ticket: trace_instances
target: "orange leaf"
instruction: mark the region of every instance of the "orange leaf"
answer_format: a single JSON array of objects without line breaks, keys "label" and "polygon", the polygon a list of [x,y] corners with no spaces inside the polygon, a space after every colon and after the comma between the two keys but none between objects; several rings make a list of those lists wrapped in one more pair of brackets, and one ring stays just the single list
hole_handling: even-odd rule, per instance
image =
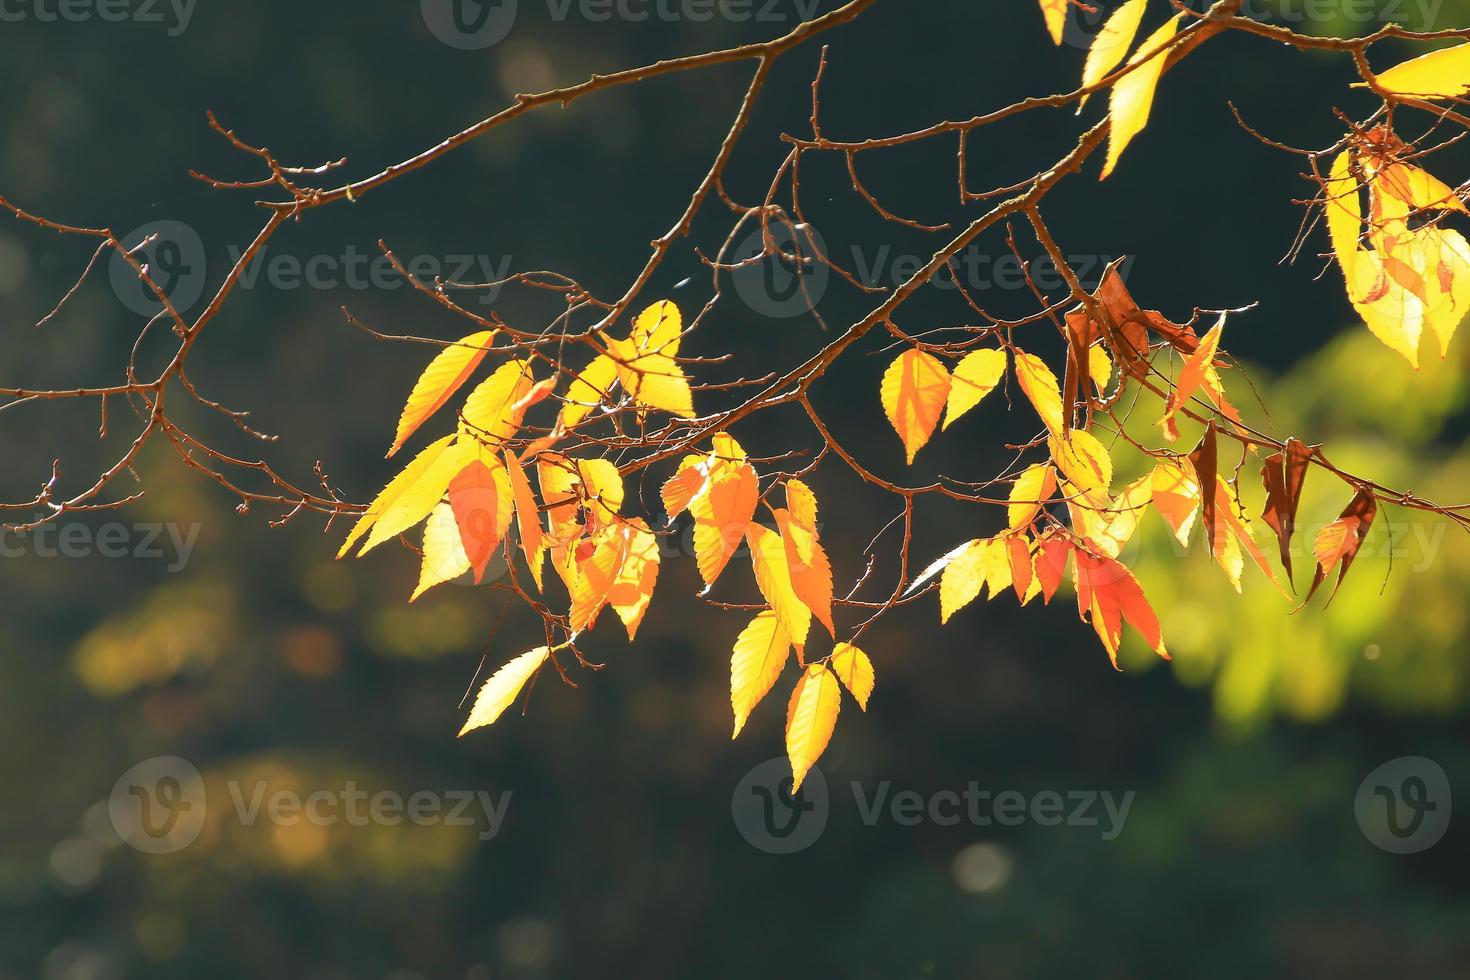
[{"label": "orange leaf", "polygon": [[902,353],[885,371],[880,390],[881,400],[887,417],[904,444],[908,463],[912,464],[915,455],[929,440],[945,408],[951,386],[951,377],[943,364],[931,355],[916,348],[910,348]]}]

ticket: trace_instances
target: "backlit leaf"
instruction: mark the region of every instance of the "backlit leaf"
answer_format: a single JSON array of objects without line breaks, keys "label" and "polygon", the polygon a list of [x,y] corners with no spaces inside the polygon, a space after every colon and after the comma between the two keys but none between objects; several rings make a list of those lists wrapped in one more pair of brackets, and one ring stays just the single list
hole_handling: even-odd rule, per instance
[{"label": "backlit leaf", "polygon": [[830,661],[832,670],[858,703],[864,712],[875,685],[875,671],[867,654],[857,647],[847,643],[839,643],[834,646]]},{"label": "backlit leaf", "polygon": [[1175,37],[1181,15],[1177,14],[1144,41],[1128,62],[1128,66],[1140,65],[1118,81],[1112,89],[1110,104],[1111,128],[1106,160],[1101,175],[1104,179],[1111,174],[1125,147],[1147,124],[1156,88],[1165,64],[1167,52],[1160,49]]},{"label": "backlit leaf", "polygon": [[772,610],[760,612],[741,632],[734,645],[731,662],[731,702],[734,715],[733,738],[737,737],[753,710],[775,684],[789,656],[791,643]]},{"label": "backlit leaf", "polygon": [[386,456],[393,456],[421,424],[448,401],[470,376],[485,356],[496,332],[489,330],[469,335],[446,347],[430,362],[415,384],[401,414],[394,441]]},{"label": "backlit leaf", "polygon": [[942,428],[946,429],[957,419],[975,406],[998,385],[1006,370],[1007,358],[1004,350],[986,348],[969,353],[956,364],[952,375]]},{"label": "backlit leaf", "polygon": [[943,364],[931,355],[916,348],[910,348],[902,353],[886,370],[881,383],[881,401],[889,421],[902,440],[907,454],[907,460],[911,465],[918,450],[926,444],[939,421],[950,393],[951,378]]},{"label": "backlit leaf", "polygon": [[840,691],[837,679],[823,664],[812,664],[806,668],[793,691],[788,707],[786,730],[786,747],[793,774],[792,794],[796,792],[810,770],[827,746],[833,733],[840,708]]},{"label": "backlit leaf", "polygon": [[489,725],[496,721],[515,700],[526,684],[550,655],[550,648],[542,646],[534,649],[510,661],[494,673],[485,683],[478,694],[469,716],[459,733],[461,737],[472,730]]}]

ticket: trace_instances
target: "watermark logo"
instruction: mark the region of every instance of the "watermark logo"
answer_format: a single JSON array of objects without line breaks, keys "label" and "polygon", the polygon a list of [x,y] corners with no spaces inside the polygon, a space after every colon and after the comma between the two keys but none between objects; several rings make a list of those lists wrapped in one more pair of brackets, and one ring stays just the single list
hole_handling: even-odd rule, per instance
[{"label": "watermark logo", "polygon": [[425,24],[437,39],[449,46],[466,51],[481,50],[494,46],[506,37],[515,24],[518,10],[518,0],[420,0],[421,11]]},{"label": "watermark logo", "polygon": [[110,23],[134,22],[139,24],[164,25],[168,37],[177,37],[187,30],[199,0],[0,0],[0,23],[19,23],[30,20],[42,23],[82,23],[94,20]]},{"label": "watermark logo", "polygon": [[[243,827],[251,828],[262,822],[286,828],[305,823],[320,827],[396,827],[400,825],[462,827],[473,830],[480,841],[489,841],[500,834],[512,795],[509,790],[496,794],[483,790],[421,790],[406,794],[393,790],[367,791],[350,778],[339,785],[302,791],[292,779],[287,786],[269,777],[249,780],[230,779],[225,782],[230,807],[215,811],[215,816],[231,817]],[[146,854],[168,854],[189,846],[200,836],[208,813],[205,785],[199,770],[187,760],[172,756],[150,758],[132,767],[118,779],[107,801],[110,820],[121,841]]]},{"label": "watermark logo", "polygon": [[1450,782],[1443,768],[1433,760],[1419,756],[1407,756],[1392,760],[1377,767],[1361,783],[1355,796],[1355,813],[1360,828],[1369,841],[1379,848],[1394,854],[1410,854],[1422,852],[1438,843],[1447,831],[1451,816],[1452,796]]},{"label": "watermark logo", "polygon": [[[186,223],[173,220],[159,220],[135,228],[120,240],[124,248],[143,266],[149,277],[176,310],[182,313],[200,299],[206,283],[206,262],[204,246],[198,233]],[[121,255],[114,253],[109,266],[109,276],[115,294],[127,309],[142,316],[154,317],[166,308],[157,293]]]},{"label": "watermark logo", "polygon": [[[855,813],[864,828],[888,824],[909,829],[927,824],[939,827],[1015,828],[1029,823],[1041,827],[1091,828],[1105,841],[1115,841],[1123,831],[1137,793],[1132,790],[1120,793],[1107,790],[1041,790],[1027,794],[1017,790],[990,791],[972,779],[962,788],[922,792],[883,780],[870,787],[856,779],[847,783]],[[813,846],[825,831],[834,800],[820,768],[811,769],[797,794],[791,793],[791,773],[788,759],[779,756],[754,767],[737,785],[730,804],[737,831],[755,848],[768,854],[792,854]]]},{"label": "watermark logo", "polygon": [[185,759],[173,756],[162,756],[145,760],[130,768],[116,781],[108,800],[108,813],[112,824],[120,839],[135,849],[148,854],[168,854],[185,848],[199,836],[205,822],[206,802],[204,783],[198,769]]},{"label": "watermark logo", "polygon": [[776,757],[760,764],[748,772],[736,787],[731,800],[732,817],[739,833],[756,849],[769,854],[786,855],[806,850],[819,839],[826,827],[830,810],[830,801],[826,779],[819,768],[812,767],[796,794],[791,793],[793,781],[789,761],[784,757]]},{"label": "watermark logo", "polygon": [[757,227],[733,249],[730,276],[737,294],[750,309],[763,316],[775,319],[787,319],[803,315],[818,303],[826,291],[831,273],[825,244],[819,232],[808,224],[771,221],[763,229]]}]

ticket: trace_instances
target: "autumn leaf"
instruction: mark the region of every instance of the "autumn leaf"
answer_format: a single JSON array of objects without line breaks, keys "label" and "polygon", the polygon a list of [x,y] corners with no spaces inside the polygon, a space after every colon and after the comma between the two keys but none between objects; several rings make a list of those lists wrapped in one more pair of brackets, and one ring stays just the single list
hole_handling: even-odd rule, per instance
[{"label": "autumn leaf", "polygon": [[1074,549],[1072,543],[1058,534],[1043,538],[1038,547],[1034,567],[1044,601],[1049,603],[1064,580],[1068,562]]},{"label": "autumn leaf", "polygon": [[759,498],[758,480],[754,469],[747,463],[729,463],[717,467],[704,488],[689,504],[695,520],[694,537],[695,556],[700,573],[707,587],[713,585],[739,547],[751,524]]},{"label": "autumn leaf", "polygon": [[1056,471],[1051,463],[1036,463],[1027,467],[1016,480],[1009,494],[1008,519],[1010,529],[1017,529],[1028,525],[1042,509],[1043,504],[1053,496],[1056,486]]},{"label": "autumn leaf", "polygon": [[401,414],[395,439],[386,456],[391,458],[423,422],[447,402],[468,379],[485,356],[496,332],[488,330],[467,336],[445,347],[428,365],[415,384]]},{"label": "autumn leaf", "polygon": [[615,363],[617,374],[624,388],[635,403],[643,408],[662,410],[682,418],[693,418],[692,396],[688,378],[676,360],[682,334],[682,322],[677,306],[669,301],[658,301],[643,311],[635,321],[630,337],[624,340],[605,338],[608,354]]},{"label": "autumn leaf", "polygon": [[550,648],[542,646],[534,649],[510,661],[495,672],[484,684],[478,694],[469,716],[459,733],[460,737],[470,731],[494,723],[515,700],[526,684],[550,655]]},{"label": "autumn leaf", "polygon": [[824,665],[812,664],[806,668],[794,689],[788,707],[786,730],[786,747],[793,774],[792,794],[796,793],[810,770],[827,746],[833,733],[840,708],[840,692],[838,681]]},{"label": "autumn leaf", "polygon": [[1023,391],[1050,433],[1054,435],[1061,433],[1065,427],[1062,399],[1057,377],[1040,357],[1017,350],[1015,358],[1017,379]]},{"label": "autumn leaf", "polygon": [[830,635],[835,636],[832,614],[833,583],[830,562],[821,544],[816,526],[817,506],[815,495],[802,481],[793,479],[786,482],[787,509],[773,511],[785,547],[788,568],[793,588],[797,595],[827,629]]},{"label": "autumn leaf", "polygon": [[731,702],[734,715],[733,738],[737,737],[753,710],[775,684],[789,656],[791,642],[772,610],[760,612],[741,632],[734,645],[731,662]]},{"label": "autumn leaf", "polygon": [[571,600],[568,617],[568,625],[575,634],[593,628],[602,608],[609,602],[615,582],[618,578],[630,544],[621,526],[602,527],[590,540],[585,542],[574,552],[575,572],[569,585]]},{"label": "autumn leaf", "polygon": [[1055,45],[1061,45],[1063,37],[1068,9],[1071,0],[1040,0],[1040,5],[1048,32]]},{"label": "autumn leaf", "polygon": [[860,649],[848,643],[839,643],[834,646],[831,656],[831,668],[838,678],[858,703],[864,712],[875,686],[875,671],[867,654]]},{"label": "autumn leaf", "polygon": [[1338,576],[1328,603],[1334,598],[1373,524],[1377,510],[1377,499],[1370,490],[1360,489],[1337,519],[1324,527],[1313,542],[1317,566],[1307,598],[1309,602],[1334,565],[1339,567]]},{"label": "autumn leaf", "polygon": [[359,554],[364,555],[386,541],[426,519],[445,494],[451,481],[474,455],[474,446],[456,442],[444,446],[413,482],[404,486],[375,522]]},{"label": "autumn leaf", "polygon": [[538,590],[543,590],[544,533],[532,488],[521,464],[513,452],[506,451],[504,457],[514,508],[517,527],[524,556]]},{"label": "autumn leaf", "polygon": [[576,375],[568,389],[559,417],[559,424],[564,429],[569,429],[581,422],[590,412],[605,400],[618,376],[617,363],[607,355],[599,354],[589,365]]},{"label": "autumn leaf", "polygon": [[[1128,0],[1109,17],[1092,42],[1085,62],[1082,80],[1082,88],[1090,88],[1102,80],[1125,56],[1135,37],[1147,5],[1147,0]],[[1083,95],[1079,102],[1077,112],[1081,112],[1090,94]]]},{"label": "autumn leaf", "polygon": [[1078,551],[1075,566],[1079,604],[1088,610],[1091,623],[1102,641],[1114,668],[1118,668],[1117,653],[1121,642],[1122,628],[1125,623],[1133,627],[1161,658],[1170,659],[1161,632],[1157,617],[1132,572],[1124,565],[1111,558],[1090,555]]},{"label": "autumn leaf", "polygon": [[943,364],[931,355],[916,348],[910,348],[902,353],[886,370],[881,383],[881,399],[886,415],[903,442],[910,466],[919,449],[927,443],[945,408],[951,389],[951,377]]},{"label": "autumn leaf", "polygon": [[785,545],[780,535],[759,524],[748,524],[747,534],[756,581],[761,594],[770,605],[783,629],[789,637],[799,656],[803,654],[812,616],[810,609],[800,599],[793,586],[787,561]]},{"label": "autumn leaf", "polygon": [[649,606],[656,587],[660,564],[658,539],[641,519],[634,518],[623,523],[620,530],[626,540],[624,556],[617,575],[608,594],[608,602],[624,624],[630,642],[634,641],[638,629]]},{"label": "autumn leaf", "polygon": [[1165,437],[1171,442],[1180,438],[1175,416],[1205,381],[1217,351],[1226,316],[1222,313],[1213,328],[1204,336],[1195,352],[1186,357],[1167,402],[1165,411],[1160,423],[1164,430]]},{"label": "autumn leaf", "polygon": [[364,513],[351,529],[336,555],[338,559],[344,557],[361,537],[369,531],[395,501],[410,487],[416,484],[433,463],[441,456],[454,440],[455,436],[451,434],[443,437],[426,447],[396,476],[385,487],[369,505]]},{"label": "autumn leaf", "polygon": [[485,568],[509,527],[513,506],[512,490],[503,467],[497,464],[494,470],[479,459],[474,459],[464,466],[450,482],[446,490],[461,536],[464,552],[472,566],[477,584],[482,580]]},{"label": "autumn leaf", "polygon": [[1377,75],[1377,86],[1393,94],[1433,98],[1463,98],[1470,92],[1470,43],[1462,43],[1413,58]]},{"label": "autumn leaf", "polygon": [[1177,14],[1144,41],[1128,62],[1129,66],[1138,65],[1117,82],[1112,89],[1110,104],[1111,128],[1106,160],[1101,175],[1101,180],[1110,175],[1127,144],[1147,125],[1156,88],[1164,68],[1167,55],[1163,49],[1175,36],[1181,15]]},{"label": "autumn leaf", "polygon": [[946,430],[954,421],[974,407],[998,385],[1006,370],[1007,358],[1004,350],[987,348],[969,353],[956,364],[951,380],[942,428]]},{"label": "autumn leaf", "polygon": [[942,570],[940,589],[941,623],[947,623],[953,614],[970,603],[980,594],[986,579],[986,554],[989,543],[983,539],[976,539],[966,543],[946,557]]},{"label": "autumn leaf", "polygon": [[1155,509],[1170,527],[1181,546],[1187,545],[1195,517],[1199,512],[1201,500],[1199,484],[1191,469],[1169,460],[1160,460],[1150,474],[1150,499]]},{"label": "autumn leaf", "polygon": [[1113,472],[1113,464],[1107,448],[1092,434],[1083,430],[1071,430],[1061,437],[1054,436],[1047,441],[1057,468],[1070,486],[1069,496],[1077,498],[1082,504],[1096,508],[1104,507],[1107,503]]},{"label": "autumn leaf", "polygon": [[446,503],[440,503],[432,512],[425,526],[423,541],[423,556],[419,581],[409,600],[413,602],[429,588],[458,577],[470,570],[470,562],[463,549],[458,526],[451,507]]},{"label": "autumn leaf", "polygon": [[1305,479],[1315,449],[1291,437],[1286,443],[1285,451],[1271,454],[1264,460],[1261,473],[1268,499],[1261,517],[1277,536],[1280,550],[1280,559],[1290,581],[1294,584],[1290,543],[1295,527],[1296,516]]},{"label": "autumn leaf", "polygon": [[515,359],[503,364],[471,392],[462,410],[461,432],[472,436],[491,448],[496,448],[502,442],[515,436],[519,430],[525,409],[519,407],[531,389],[533,382],[529,360]]}]

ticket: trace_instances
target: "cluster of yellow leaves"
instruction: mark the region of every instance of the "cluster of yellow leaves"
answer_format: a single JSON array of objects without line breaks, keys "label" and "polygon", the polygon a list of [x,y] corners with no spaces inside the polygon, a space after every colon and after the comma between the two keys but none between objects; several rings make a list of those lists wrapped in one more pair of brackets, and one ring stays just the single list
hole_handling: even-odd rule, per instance
[{"label": "cluster of yellow leaves", "polygon": [[[1167,50],[1177,31],[1182,17],[1181,13],[1172,17],[1140,44],[1125,65],[1126,71],[1113,85],[1109,106],[1110,130],[1109,145],[1101,177],[1111,174],[1128,143],[1146,127],[1157,86],[1166,64]],[[1082,76],[1082,87],[1089,90],[1101,84],[1124,58],[1132,46],[1144,16],[1148,0],[1128,0],[1109,17],[1090,45]],[[1070,0],[1039,0],[1053,43],[1061,44]],[[1090,95],[1090,90],[1079,101],[1079,114]]]},{"label": "cluster of yellow leaves", "polygon": [[[1345,278],[1350,302],[1375,336],[1418,368],[1420,346],[1426,329],[1436,337],[1443,357],[1470,303],[1470,245],[1459,231],[1442,226],[1446,213],[1470,214],[1454,189],[1426,171],[1400,158],[1409,150],[1386,130],[1378,129],[1368,139],[1337,154],[1326,182],[1325,216],[1331,244]],[[1363,210],[1364,192],[1369,206],[1366,215]]]},{"label": "cluster of yellow leaves", "polygon": [[977,404],[998,385],[1007,367],[1006,353],[998,348],[972,351],[957,363],[952,374],[936,357],[917,348],[909,348],[890,364],[882,379],[880,397],[885,413],[904,445],[908,461],[911,465],[916,454],[929,440],[942,416],[945,429]]},{"label": "cluster of yellow leaves", "polygon": [[[456,430],[425,447],[377,496],[349,532],[337,557],[343,557],[361,541],[360,555],[423,522],[422,563],[411,601],[436,585],[472,573],[478,583],[497,550],[504,548],[509,563],[512,523],[516,526],[522,554],[537,589],[544,589],[543,571],[547,558],[568,592],[568,624],[572,637],[594,627],[600,611],[611,606],[633,641],[658,583],[658,540],[642,519],[622,517],[623,481],[614,463],[599,459],[570,459],[549,448],[621,388],[640,416],[654,409],[687,418],[693,416],[690,385],[677,360],[683,327],[677,306],[661,300],[636,317],[628,338],[597,337],[605,351],[572,380],[550,435],[528,441],[519,455],[509,445],[520,436],[527,411],[556,392],[557,377],[536,381],[531,360],[510,358],[470,391],[459,412]],[[482,331],[446,346],[421,373],[404,407],[388,456],[394,455],[420,427],[464,386],[492,349],[496,331]],[[491,676],[480,693],[464,730],[488,724],[500,715],[554,650],[540,647],[510,662]],[[540,503],[523,464],[533,457],[540,489]],[[752,471],[742,474],[754,509],[755,479]]]},{"label": "cluster of yellow leaves", "polygon": [[754,520],[760,498],[757,476],[744,450],[727,433],[714,436],[709,454],[688,456],[660,491],[670,520],[687,510],[693,515],[696,559],[708,591],[743,543],[748,546],[756,585],[769,607],[749,622],[735,642],[730,663],[730,696],[734,718],[733,737],[738,735],[754,709],[777,682],[794,649],[801,674],[790,700],[785,732],[796,787],[829,742],[838,713],[838,677],[864,708],[873,688],[874,672],[867,655],[852,645],[839,642],[822,662],[807,663],[805,652],[813,618],[834,637],[832,570],[818,531],[818,503],[811,489],[798,479],[785,481],[786,508],[768,507],[777,526],[774,530]]}]

